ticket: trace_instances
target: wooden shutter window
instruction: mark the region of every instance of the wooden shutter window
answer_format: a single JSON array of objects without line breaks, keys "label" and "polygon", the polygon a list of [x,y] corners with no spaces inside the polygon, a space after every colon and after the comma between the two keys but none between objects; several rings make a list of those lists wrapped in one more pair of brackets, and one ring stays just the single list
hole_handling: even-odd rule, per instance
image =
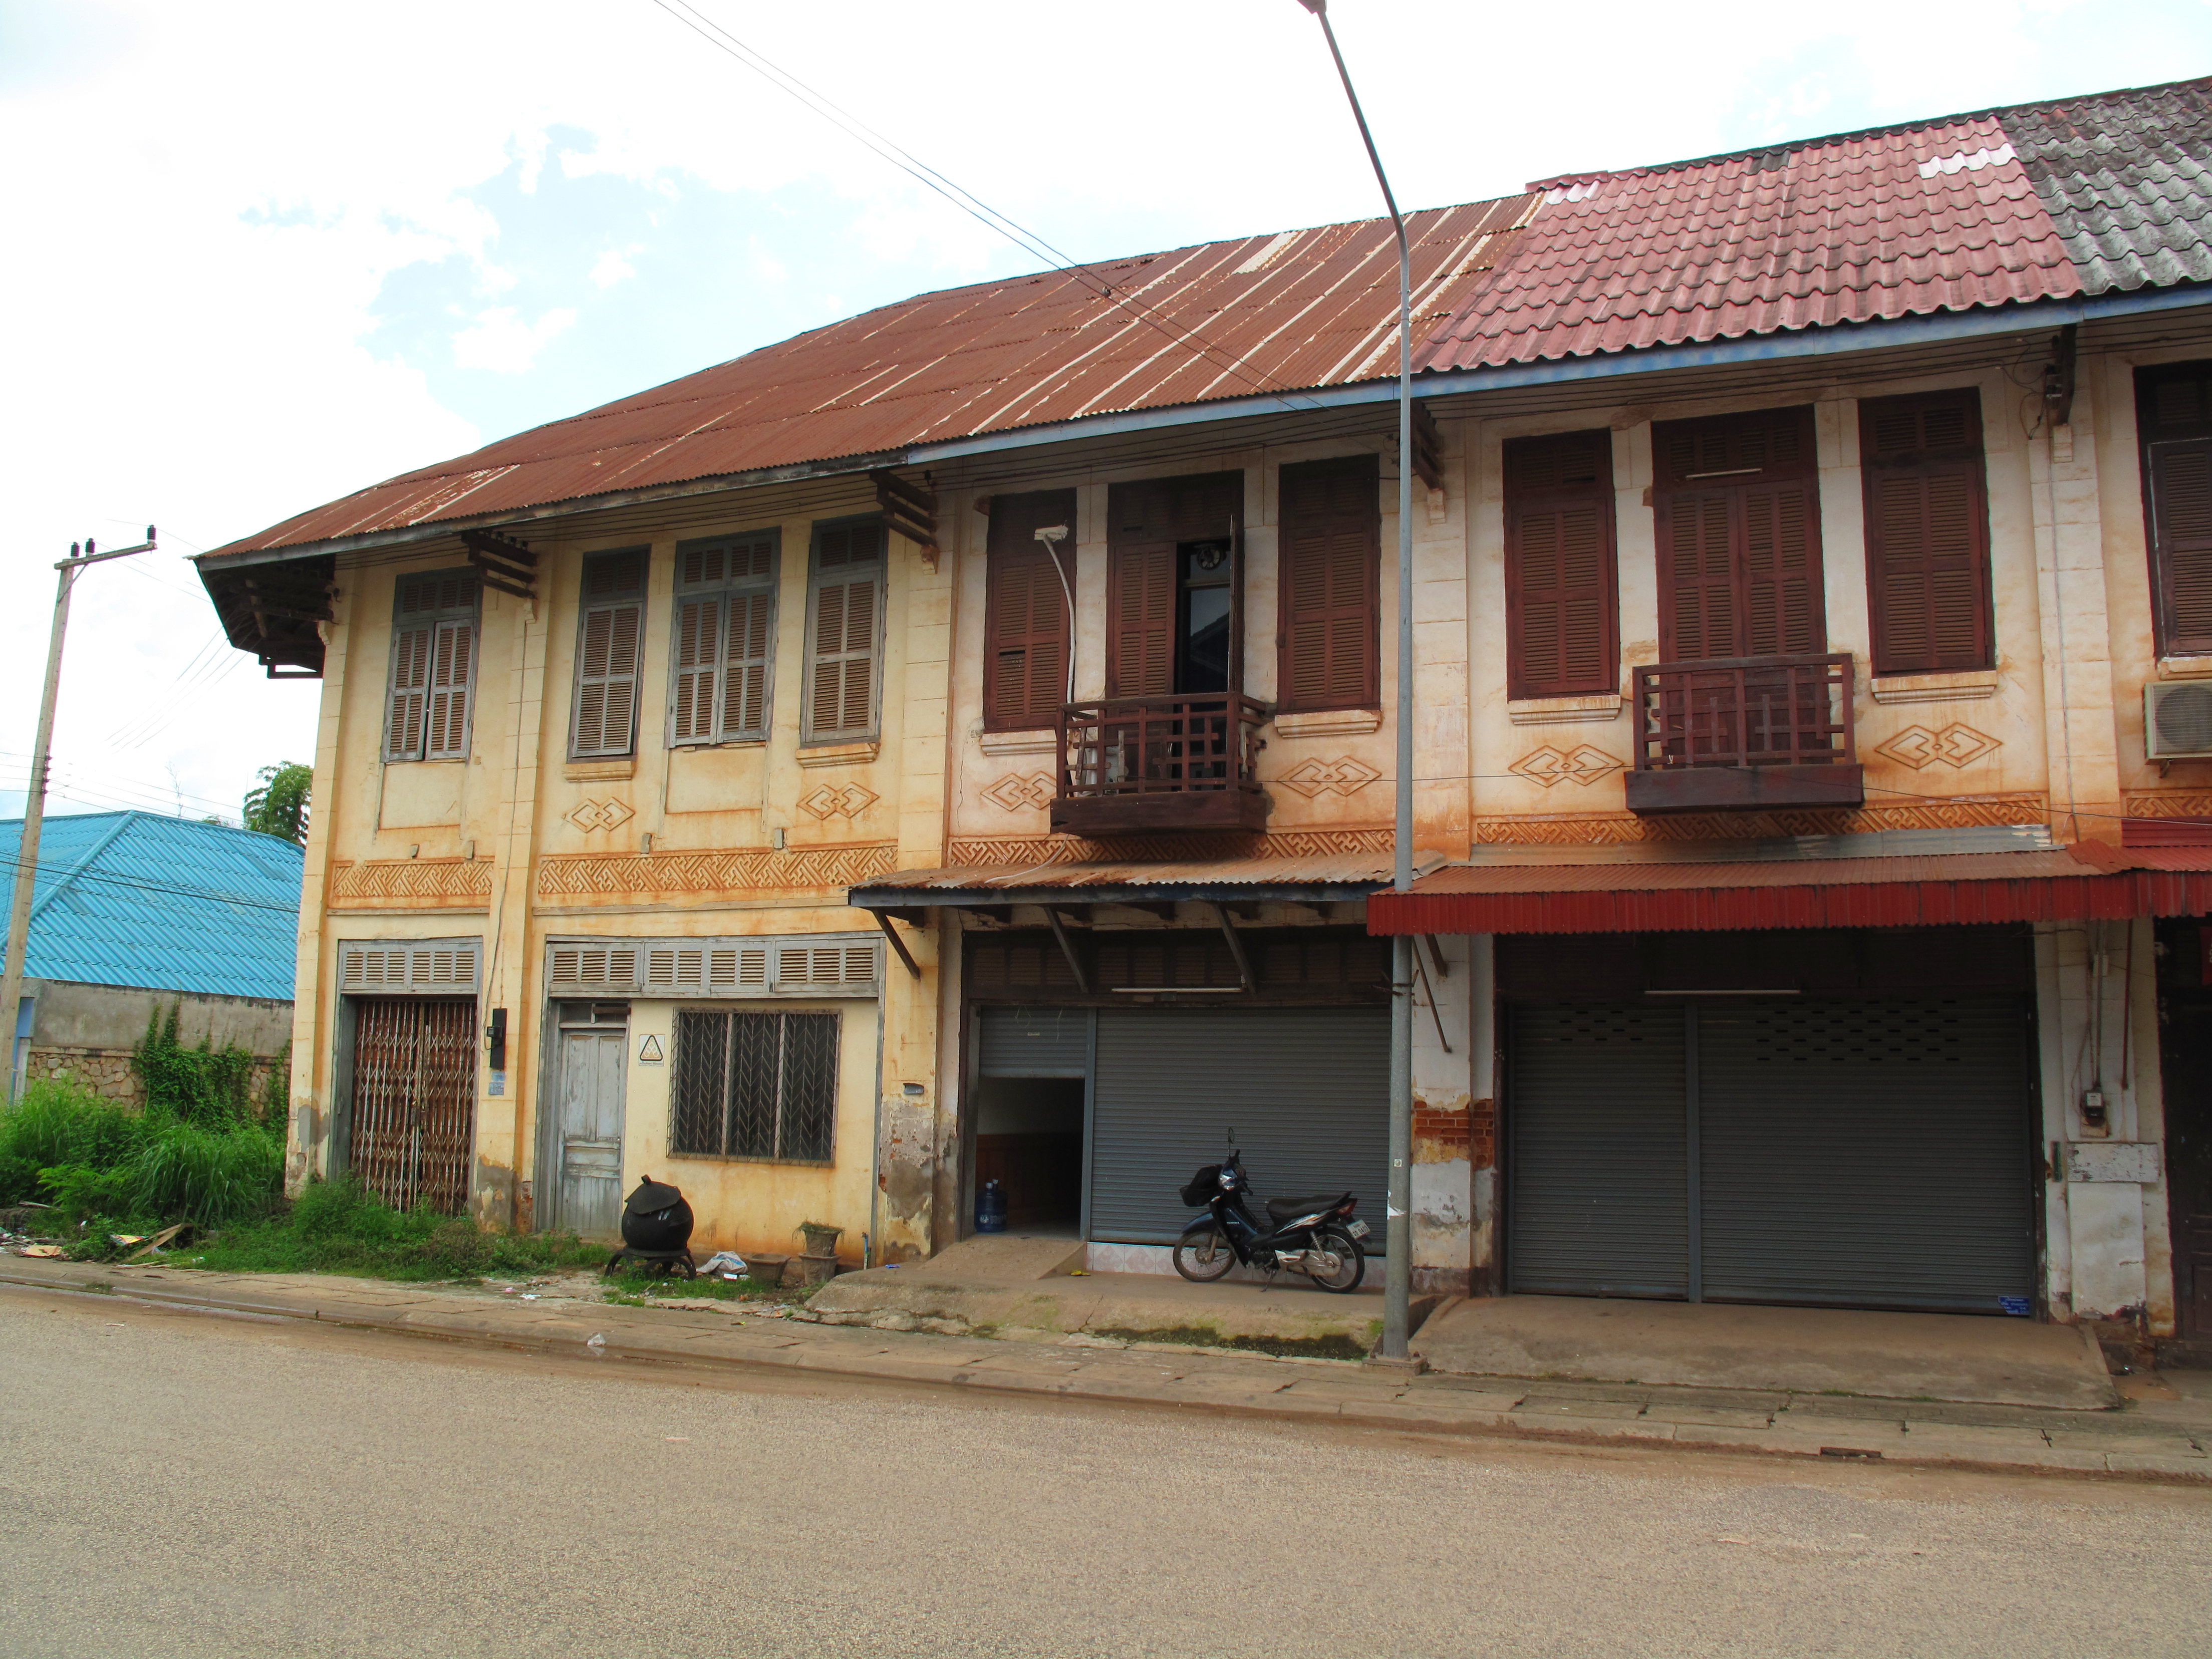
[{"label": "wooden shutter window", "polygon": [[1114,548],[1109,567],[1109,696],[1130,697],[1166,695],[1173,691],[1174,650],[1176,591],[1176,545],[1170,542]]},{"label": "wooden shutter window", "polygon": [[1809,405],[1655,425],[1655,526],[1657,534],[1662,659],[1676,662],[1815,653],[1825,650],[1825,613],[1813,416]]},{"label": "wooden shutter window", "polygon": [[467,755],[471,720],[478,589],[473,572],[441,572],[402,576],[396,586],[385,757],[387,761],[462,758]]},{"label": "wooden shutter window", "polygon": [[1510,441],[1504,445],[1508,696],[1520,700],[1619,692],[1618,593],[1610,431],[1598,429]]},{"label": "wooden shutter window", "polygon": [[1279,700],[1285,713],[1380,706],[1380,519],[1378,459],[1372,454],[1283,466],[1279,478]]},{"label": "wooden shutter window", "polygon": [[1971,389],[1864,401],[1860,405],[1862,478],[1865,501],[1869,598],[1875,674],[1911,674],[1985,669],[1995,665],[1986,495],[1978,392]]},{"label": "wooden shutter window", "polygon": [[812,631],[808,675],[807,740],[813,742],[866,739],[876,731],[884,533],[879,522],[817,527],[815,534]]},{"label": "wooden shutter window", "polygon": [[767,738],[780,537],[773,530],[706,543],[679,544],[677,559],[668,739],[672,745],[763,740]]},{"label": "wooden shutter window", "polygon": [[2195,362],[2137,370],[2138,420],[2158,652],[2162,655],[2212,654],[2212,362]]},{"label": "wooden shutter window", "polygon": [[643,613],[646,557],[641,550],[595,555],[585,562],[570,755],[574,758],[627,756],[634,752],[640,647]]},{"label": "wooden shutter window", "polygon": [[990,731],[1030,730],[1053,725],[1066,697],[1069,640],[1067,596],[1051,553],[1035,539],[1037,528],[1065,525],[1071,533],[1059,545],[1059,562],[1072,588],[1076,574],[1076,495],[1072,489],[995,496],[991,506],[986,577],[985,723]]}]

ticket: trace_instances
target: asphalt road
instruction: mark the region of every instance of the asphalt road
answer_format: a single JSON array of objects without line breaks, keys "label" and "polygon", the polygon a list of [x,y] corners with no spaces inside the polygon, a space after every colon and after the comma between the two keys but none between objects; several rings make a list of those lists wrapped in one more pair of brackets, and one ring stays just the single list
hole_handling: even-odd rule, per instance
[{"label": "asphalt road", "polygon": [[2203,1655],[2212,1642],[2212,1492],[2158,1486],[1736,1462],[1686,1453],[1569,1450],[782,1377],[737,1377],[469,1350],[410,1339],[134,1307],[108,1299],[0,1288],[0,1655],[90,1656],[573,1655],[612,1659],[789,1656],[1334,1655]]}]

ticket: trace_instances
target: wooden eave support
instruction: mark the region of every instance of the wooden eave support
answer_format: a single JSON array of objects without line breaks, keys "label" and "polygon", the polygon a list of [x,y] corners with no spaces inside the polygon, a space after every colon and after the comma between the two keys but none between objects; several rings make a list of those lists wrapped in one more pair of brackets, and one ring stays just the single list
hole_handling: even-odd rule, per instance
[{"label": "wooden eave support", "polygon": [[[1426,992],[1428,1004],[1440,1045],[1446,1054],[1453,1052],[1443,1029],[1433,983],[1429,978],[1427,966],[1417,951],[1412,957],[1417,971],[1420,977],[1423,989]],[[1411,987],[1407,987],[1407,994],[1411,994]]]},{"label": "wooden eave support", "polygon": [[1413,405],[1412,465],[1417,477],[1428,489],[1441,492],[1444,489],[1441,434],[1434,418],[1425,404],[1418,402]]},{"label": "wooden eave support", "polygon": [[918,980],[922,976],[922,971],[908,948],[896,931],[890,915],[886,911],[878,910],[872,913],[893,951],[912,976]]},{"label": "wooden eave support", "polygon": [[1441,979],[1449,979],[1449,968],[1441,951],[1440,942],[1434,933],[1420,935],[1425,943],[1435,968],[1437,976]]},{"label": "wooden eave support", "polygon": [[484,584],[517,597],[535,599],[534,581],[538,560],[526,544],[491,530],[472,529],[459,532],[471,563],[477,569]]},{"label": "wooden eave support", "polygon": [[1089,975],[1073,945],[1072,939],[1058,909],[1047,905],[1044,912],[1052,933],[1070,968],[1080,994],[1088,995],[1092,994]]},{"label": "wooden eave support", "polygon": [[933,491],[881,468],[869,474],[888,527],[916,544],[921,550],[926,566],[933,572],[939,564],[939,552],[936,499]]},{"label": "wooden eave support", "polygon": [[1212,907],[1218,925],[1227,943],[1238,970],[1243,988],[1248,994],[1256,992],[1256,983],[1247,953],[1233,922],[1225,908],[1217,902]]}]

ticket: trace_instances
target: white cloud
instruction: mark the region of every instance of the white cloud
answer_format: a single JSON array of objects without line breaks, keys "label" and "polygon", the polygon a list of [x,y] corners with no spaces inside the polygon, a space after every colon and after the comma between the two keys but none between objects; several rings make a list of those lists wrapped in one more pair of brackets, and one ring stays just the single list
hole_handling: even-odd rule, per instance
[{"label": "white cloud", "polygon": [[641,245],[633,244],[620,249],[609,249],[602,252],[589,272],[590,280],[599,289],[605,289],[636,275],[635,269],[629,257],[642,251]]},{"label": "white cloud", "polygon": [[525,324],[516,308],[501,306],[480,313],[473,325],[453,337],[453,356],[459,367],[517,374],[529,371],[544,345],[574,325],[579,313],[572,308],[549,309],[533,324]]}]

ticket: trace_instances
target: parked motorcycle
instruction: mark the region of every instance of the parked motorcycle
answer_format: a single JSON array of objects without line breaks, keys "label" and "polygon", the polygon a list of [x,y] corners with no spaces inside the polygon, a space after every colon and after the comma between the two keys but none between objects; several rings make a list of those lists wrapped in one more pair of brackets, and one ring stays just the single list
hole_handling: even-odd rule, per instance
[{"label": "parked motorcycle", "polygon": [[1269,1225],[1262,1230],[1245,1206],[1250,1184],[1241,1165],[1241,1152],[1232,1152],[1224,1164],[1202,1167],[1180,1193],[1186,1205],[1207,1207],[1208,1215],[1188,1224],[1173,1251],[1175,1269],[1187,1279],[1201,1284],[1218,1280],[1239,1262],[1269,1272],[1292,1271],[1305,1274],[1322,1290],[1340,1293],[1354,1291],[1364,1279],[1364,1257],[1360,1240],[1369,1234],[1367,1223],[1352,1218],[1357,1200],[1352,1193],[1266,1201]]}]

